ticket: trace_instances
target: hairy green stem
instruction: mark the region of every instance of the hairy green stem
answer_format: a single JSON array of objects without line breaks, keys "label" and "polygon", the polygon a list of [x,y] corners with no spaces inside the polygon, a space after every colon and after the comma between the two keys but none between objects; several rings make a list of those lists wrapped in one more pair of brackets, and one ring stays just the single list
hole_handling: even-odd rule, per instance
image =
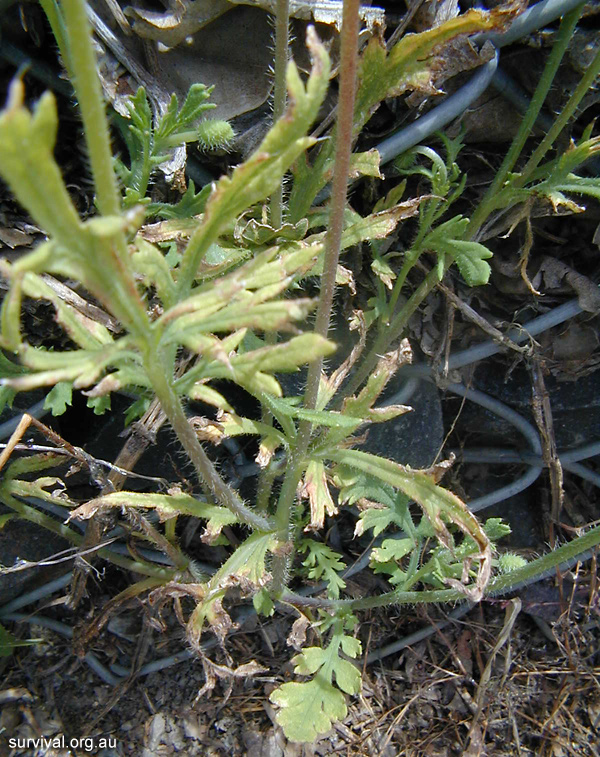
[{"label": "hairy green stem", "polygon": [[41,5],[51,26],[52,32],[58,45],[63,61],[65,67],[70,78],[73,79],[71,71],[71,64],[69,57],[67,39],[67,32],[63,17],[58,7],[56,0],[40,0]]},{"label": "hairy green stem", "polygon": [[[337,138],[330,208],[329,226],[325,240],[324,268],[320,283],[320,294],[315,323],[314,332],[326,338],[329,330],[344,221],[352,144],[354,106],[356,91],[358,42],[359,28],[359,0],[344,0],[340,72],[340,88],[337,117]],[[323,360],[320,358],[309,365],[305,398],[305,406],[312,409],[316,404]]]},{"label": "hairy green stem", "polygon": [[[360,0],[344,0],[341,40],[340,84],[337,118],[337,137],[329,223],[325,243],[324,271],[321,280],[321,289],[314,330],[319,335],[326,337],[328,333],[335,289],[335,282],[340,251],[348,184],[356,87]],[[291,453],[278,502],[276,521],[280,540],[286,543],[289,539],[293,505],[299,481],[306,466],[311,427],[310,422],[301,422],[295,446]],[[304,403],[306,408],[315,409],[322,369],[322,357],[309,364]],[[273,565],[273,591],[278,595],[285,586],[292,554],[286,553],[276,556]]]},{"label": "hairy green stem", "polygon": [[405,255],[404,262],[395,282],[388,304],[388,319],[393,317],[399,297],[409,274],[418,261],[420,256],[423,251],[422,242],[431,229],[439,202],[434,198],[428,204],[424,212],[421,212],[418,235],[412,246]]},{"label": "hairy green stem", "polygon": [[[505,574],[496,576],[489,581],[485,591],[486,597],[505,593],[517,589],[520,585],[532,583],[540,577],[563,563],[571,561],[588,550],[595,548],[600,544],[600,525],[574,540],[528,563],[523,567]],[[442,589],[438,590],[412,591],[392,591],[379,595],[353,600],[337,600],[305,597],[286,590],[281,599],[297,606],[308,606],[347,612],[352,612],[397,604],[411,604],[456,602],[465,599],[465,593],[455,589]]]},{"label": "hairy green stem", "polygon": [[[268,512],[272,490],[277,475],[281,473],[277,464],[274,461],[260,472],[258,481],[256,499],[256,509],[260,512]],[[273,417],[269,410],[263,407],[262,421],[272,426]]]},{"label": "hairy green stem", "polygon": [[[62,17],[54,1],[44,0],[44,7],[54,30],[75,89],[84,129],[96,192],[96,203],[101,214],[105,216],[121,216],[121,198],[114,171],[109,131],[92,42],[92,34],[83,0],[65,0],[61,3]],[[85,268],[92,272],[88,286],[136,337],[147,334],[149,325],[145,310],[138,293],[132,271],[124,231],[118,229],[109,238],[89,235],[87,240],[80,233],[72,249],[80,248],[87,243],[88,247],[77,251],[86,258]]]},{"label": "hairy green stem", "polygon": [[61,6],[64,11],[68,35],[68,59],[73,69],[74,85],[83,122],[97,197],[97,205],[102,215],[118,215],[121,210],[121,200],[113,167],[113,159],[109,136],[108,127],[92,43],[92,32],[87,18],[85,1],[81,0],[62,0]]},{"label": "hairy green stem", "polygon": [[[344,217],[349,179],[348,179],[352,146],[354,108],[356,91],[357,61],[359,26],[359,0],[344,0],[341,52],[339,98],[337,109],[336,148],[330,207],[329,225],[325,239],[324,268],[320,283],[320,293],[314,329],[316,333],[326,338],[329,330],[344,221]],[[309,364],[304,406],[311,409],[316,407],[320,379],[324,359],[320,358]],[[310,424],[306,423],[305,427],[308,437],[310,434]]]},{"label": "hairy green stem", "polygon": [[[228,507],[242,522],[254,529],[269,530],[270,526],[267,520],[251,511],[240,498],[221,478],[201,446],[185,415],[172,383],[175,351],[171,349],[159,356],[147,316],[139,296],[131,270],[124,232],[119,232],[107,239],[99,236],[94,250],[90,250],[87,265],[101,291],[96,293],[122,321],[135,337],[137,345],[144,358],[145,368],[162,407],[202,481],[219,503]],[[121,201],[114,173],[107,122],[97,74],[84,0],[65,0],[62,4],[68,33],[68,58],[75,76],[75,85],[87,140],[97,194],[97,204],[102,215],[115,216],[121,214]],[[192,285],[195,271],[191,270],[183,280],[183,296],[187,295]],[[207,236],[218,234],[218,225],[214,223]]]},{"label": "hairy green stem", "polygon": [[497,206],[497,196],[504,185],[510,172],[514,167],[531,132],[543,104],[555,78],[557,70],[571,40],[573,32],[583,9],[583,3],[563,17],[558,34],[543,73],[516,135],[504,160],[494,179],[472,217],[470,222],[468,231],[470,238],[474,237],[489,215]]},{"label": "hairy green stem", "polygon": [[[277,0],[276,8],[275,29],[274,84],[273,117],[274,123],[284,115],[287,101],[287,92],[286,75],[289,56],[289,0]],[[257,490],[257,510],[266,512],[271,494],[274,477],[267,468],[260,473]],[[271,226],[276,229],[282,226],[283,216],[284,176],[282,176],[278,187],[272,195],[270,199]],[[262,422],[272,426],[273,420],[271,412],[263,405],[261,418]],[[265,336],[265,344],[275,344],[277,340],[277,332],[268,332]]]},{"label": "hairy green stem", "polygon": [[[276,8],[275,35],[274,82],[273,121],[275,122],[284,114],[286,103],[286,72],[289,55],[289,0],[277,0]],[[273,228],[280,228],[283,221],[283,196],[284,176],[282,178],[279,186],[272,196],[270,202],[271,218],[271,224]]]},{"label": "hairy green stem", "polygon": [[257,514],[246,505],[235,491],[223,480],[206,454],[186,416],[179,398],[174,389],[163,364],[157,357],[156,352],[151,350],[145,360],[145,367],[157,397],[177,437],[195,468],[201,482],[220,505],[227,507],[239,518],[240,522],[255,530],[269,531],[273,528],[267,519]]}]

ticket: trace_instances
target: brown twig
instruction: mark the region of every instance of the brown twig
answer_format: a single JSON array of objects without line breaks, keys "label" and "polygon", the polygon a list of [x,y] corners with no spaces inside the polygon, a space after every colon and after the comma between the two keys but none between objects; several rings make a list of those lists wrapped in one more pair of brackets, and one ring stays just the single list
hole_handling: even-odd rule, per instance
[{"label": "brown twig", "polygon": [[563,477],[562,467],[557,452],[550,399],[544,380],[541,361],[539,357],[534,355],[530,364],[532,379],[532,408],[535,420],[539,430],[541,439],[543,459],[549,471],[550,478],[552,502],[551,509],[551,525],[550,544],[554,541],[553,525],[558,523],[564,500]]}]

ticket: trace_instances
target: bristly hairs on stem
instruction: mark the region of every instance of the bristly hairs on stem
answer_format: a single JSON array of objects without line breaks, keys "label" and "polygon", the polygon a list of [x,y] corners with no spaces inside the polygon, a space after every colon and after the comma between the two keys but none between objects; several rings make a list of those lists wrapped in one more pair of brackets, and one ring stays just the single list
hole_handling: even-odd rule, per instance
[{"label": "bristly hairs on stem", "polygon": [[[277,0],[275,23],[275,43],[274,76],[273,117],[273,122],[277,121],[285,113],[286,99],[286,73],[289,56],[289,0]],[[284,185],[282,176],[280,184],[272,196],[270,205],[271,211],[271,225],[275,228],[281,227],[283,220],[283,191]]]},{"label": "bristly hairs on stem", "polygon": [[[348,188],[357,74],[357,63],[359,28],[359,0],[344,0],[341,41],[340,83],[337,123],[338,135],[336,146],[329,224],[325,242],[325,255],[319,302],[314,331],[325,338],[329,330],[330,316],[335,290],[335,282],[340,250]],[[307,421],[301,421],[296,446],[292,451],[280,494],[275,518],[280,539],[285,542],[289,540],[292,509],[297,493],[297,487],[306,466],[306,455],[313,425]],[[315,409],[323,362],[318,358],[309,365],[304,405],[308,409]],[[281,581],[289,569],[278,562],[283,561],[289,566],[291,558],[289,554],[283,554],[274,560],[274,592],[279,593],[286,587]]]}]

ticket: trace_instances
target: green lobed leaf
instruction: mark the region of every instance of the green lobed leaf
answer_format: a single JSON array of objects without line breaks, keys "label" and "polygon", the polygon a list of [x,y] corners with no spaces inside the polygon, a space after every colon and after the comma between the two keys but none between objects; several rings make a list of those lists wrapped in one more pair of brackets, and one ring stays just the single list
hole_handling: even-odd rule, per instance
[{"label": "green lobed leaf", "polygon": [[490,540],[495,543],[511,533],[511,527],[501,518],[490,518],[485,521],[484,529]]},{"label": "green lobed leaf", "polygon": [[214,440],[218,443],[224,438],[229,438],[241,435],[260,435],[265,439],[270,439],[276,449],[280,445],[286,446],[287,441],[284,435],[270,424],[246,418],[238,415],[230,408],[230,412],[224,412],[218,415],[217,420],[214,424],[209,424],[209,428],[214,429]]},{"label": "green lobed leaf", "polygon": [[196,193],[194,181],[190,179],[187,189],[181,198],[177,203],[163,203],[161,202],[149,203],[146,207],[148,217],[157,216],[166,219],[188,219],[198,215],[204,211],[207,200],[212,190],[210,184],[205,185]]},{"label": "green lobed leaf", "polygon": [[375,274],[384,284],[390,291],[393,287],[393,282],[396,278],[396,274],[389,264],[384,259],[376,256],[371,263],[371,268]]},{"label": "green lobed leaf", "polygon": [[94,397],[87,397],[87,407],[93,409],[94,415],[102,415],[111,408],[111,399],[109,395],[104,396]]},{"label": "green lobed leaf", "polygon": [[312,681],[304,683],[291,682],[282,685],[270,695],[270,701],[281,708],[276,717],[278,724],[282,727],[287,738],[293,742],[314,742],[318,736],[329,731],[333,722],[345,718],[347,714],[347,708],[344,695],[330,683],[317,675]]},{"label": "green lobed leaf", "polygon": [[477,242],[460,240],[448,240],[448,248],[458,267],[466,283],[470,286],[480,286],[488,283],[491,273],[490,265],[484,261],[494,256],[493,253],[483,245]]},{"label": "green lobed leaf", "polygon": [[150,404],[150,399],[146,397],[140,397],[131,404],[126,410],[123,424],[125,428],[129,426],[134,421],[142,417],[147,410]]},{"label": "green lobed leaf", "polygon": [[72,383],[62,381],[55,384],[51,390],[46,396],[44,402],[44,409],[49,409],[54,417],[64,414],[68,406],[72,405],[72,393],[73,387]]},{"label": "green lobed leaf", "polygon": [[275,607],[268,591],[264,589],[262,589],[253,596],[253,605],[257,614],[267,617],[271,617],[275,611]]},{"label": "green lobed leaf", "polygon": [[344,635],[341,638],[340,642],[343,653],[352,658],[356,658],[362,651],[362,646],[361,642],[357,639],[353,637]]},{"label": "green lobed leaf", "polygon": [[[348,661],[338,657],[334,665],[335,680],[338,687],[347,694],[355,694],[359,692],[361,687],[361,677],[360,672],[355,665]],[[350,649],[355,650],[354,645]]]},{"label": "green lobed leaf", "polygon": [[300,742],[312,742],[321,734],[329,730],[333,722],[344,718],[348,712],[344,696],[333,684],[334,677],[337,687],[347,694],[355,694],[360,691],[361,679],[359,670],[350,662],[339,656],[340,649],[353,658],[361,651],[360,641],[344,635],[344,620],[336,618],[332,620],[333,635],[327,648],[309,647],[293,658],[296,675],[314,675],[313,680],[305,683],[285,683],[271,694],[270,700],[281,708],[276,717],[278,722],[283,728],[288,740]]},{"label": "green lobed leaf", "polygon": [[243,225],[240,229],[237,224],[234,235],[240,243],[247,243],[251,245],[262,246],[279,240],[298,241],[302,240],[306,235],[308,228],[308,219],[303,219],[296,224],[286,223],[282,224],[279,228],[274,228],[267,223],[259,222],[256,218],[252,218],[248,221],[244,221]]},{"label": "green lobed leaf", "polygon": [[267,553],[273,551],[277,545],[277,541],[273,533],[263,533],[256,531],[237,547],[235,551],[219,570],[211,580],[210,585],[212,589],[219,586],[231,577],[244,577],[257,587],[261,587],[265,581],[267,572],[265,562]]},{"label": "green lobed leaf", "polygon": [[[364,242],[387,237],[398,225],[402,221],[415,216],[418,212],[420,203],[428,197],[424,195],[361,218],[357,213],[346,212],[346,221],[341,241],[341,250],[346,249]],[[311,215],[311,226],[327,225],[328,214],[318,210]],[[326,232],[311,237],[311,242],[323,239]],[[318,271],[320,267],[316,266],[311,272]]]},{"label": "green lobed leaf", "polygon": [[349,179],[358,178],[361,176],[368,176],[381,179],[383,176],[380,171],[380,154],[375,148],[368,151],[359,153],[352,153],[350,160]]},{"label": "green lobed leaf", "polygon": [[434,472],[413,470],[393,462],[359,450],[349,449],[326,450],[323,455],[328,459],[362,470],[399,489],[414,500],[420,505],[435,529],[438,539],[445,544],[450,538],[443,521],[446,519],[458,526],[465,534],[473,539],[478,550],[479,568],[475,585],[469,589],[456,582],[447,581],[452,586],[463,591],[475,601],[480,599],[490,576],[491,566],[491,548],[490,541],[478,520],[461,499],[451,492],[437,485],[434,479]]},{"label": "green lobed leaf", "polygon": [[325,580],[328,584],[328,595],[333,598],[338,599],[341,591],[347,585],[338,572],[345,570],[346,566],[342,560],[342,556],[327,545],[311,539],[303,539],[298,546],[298,552],[308,552],[308,556],[302,563],[308,570],[308,578],[312,580]]},{"label": "green lobed leaf", "polygon": [[491,272],[491,268],[485,260],[493,256],[492,252],[482,244],[461,238],[466,235],[469,221],[459,215],[439,225],[428,234],[422,244],[423,249],[435,251],[442,260],[444,255],[448,255],[455,261],[465,280],[469,286],[478,286],[488,283]]},{"label": "green lobed leaf", "polygon": [[393,509],[396,493],[392,486],[381,482],[378,478],[346,465],[341,464],[333,471],[334,483],[340,490],[339,500],[344,503],[353,504],[364,498],[372,500]]},{"label": "green lobed leaf", "polygon": [[400,561],[414,549],[415,545],[412,539],[387,539],[382,542],[381,547],[373,549],[372,556],[372,560],[379,562]]},{"label": "green lobed leaf", "polygon": [[419,205],[427,196],[421,196],[401,203],[389,209],[382,210],[365,217],[345,229],[342,235],[341,249],[356,245],[363,241],[385,238],[395,229],[400,222],[415,216],[418,212]]},{"label": "green lobed leaf", "polygon": [[[130,96],[127,102],[127,107],[130,113],[131,125],[130,131],[136,135],[141,143],[146,135],[149,140],[152,127],[152,114],[146,92],[144,87],[139,87],[134,95]],[[169,104],[172,105],[173,101]]]},{"label": "green lobed leaf", "polygon": [[[362,176],[370,176],[376,178],[384,178],[380,171],[380,163],[381,157],[379,152],[375,148],[364,152],[351,154],[348,179],[356,179]],[[320,189],[333,179],[334,165],[333,154],[328,160],[323,163],[320,173]],[[296,178],[300,178],[302,169],[301,168]]]},{"label": "green lobed leaf", "polygon": [[[356,397],[346,397],[341,411],[347,416],[365,418],[391,379],[402,365],[410,363],[412,359],[412,352],[407,340],[402,340],[398,348],[381,356],[369,377],[366,384]],[[389,406],[396,409],[404,406]],[[391,413],[395,411],[388,409],[387,412]]]},{"label": "green lobed leaf", "polygon": [[292,661],[295,666],[294,673],[307,676],[315,673],[328,662],[330,656],[328,650],[317,647],[309,647],[303,650],[300,654],[294,657]]},{"label": "green lobed leaf", "polygon": [[431,512],[433,518],[438,511],[462,518],[469,522],[474,530],[479,531],[481,527],[473,514],[466,510],[464,503],[454,494],[436,484],[431,474],[425,471],[414,470],[389,460],[359,450],[347,449],[329,450],[324,454],[327,458],[358,469],[398,488],[425,508],[426,512]]},{"label": "green lobed leaf", "polygon": [[362,511],[356,524],[355,529],[355,536],[360,536],[367,530],[372,529],[374,538],[394,524],[398,525],[396,516],[392,508],[384,506],[385,507],[372,507]]},{"label": "green lobed leaf", "polygon": [[163,149],[163,143],[175,133],[181,131],[188,131],[208,109],[214,109],[217,105],[207,102],[214,88],[200,83],[196,83],[191,85],[183,105],[178,110],[178,101],[177,96],[173,94],[166,111],[159,121],[155,131],[156,151]]}]

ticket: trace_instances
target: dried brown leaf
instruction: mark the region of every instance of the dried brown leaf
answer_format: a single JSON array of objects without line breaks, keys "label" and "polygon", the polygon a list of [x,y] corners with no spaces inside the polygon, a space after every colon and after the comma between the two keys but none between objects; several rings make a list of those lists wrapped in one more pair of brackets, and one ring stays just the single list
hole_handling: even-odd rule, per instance
[{"label": "dried brown leaf", "polygon": [[306,642],[306,635],[307,631],[310,626],[310,622],[306,616],[302,615],[296,619],[292,626],[291,631],[287,639],[287,645],[292,647],[298,651],[300,651]]}]

